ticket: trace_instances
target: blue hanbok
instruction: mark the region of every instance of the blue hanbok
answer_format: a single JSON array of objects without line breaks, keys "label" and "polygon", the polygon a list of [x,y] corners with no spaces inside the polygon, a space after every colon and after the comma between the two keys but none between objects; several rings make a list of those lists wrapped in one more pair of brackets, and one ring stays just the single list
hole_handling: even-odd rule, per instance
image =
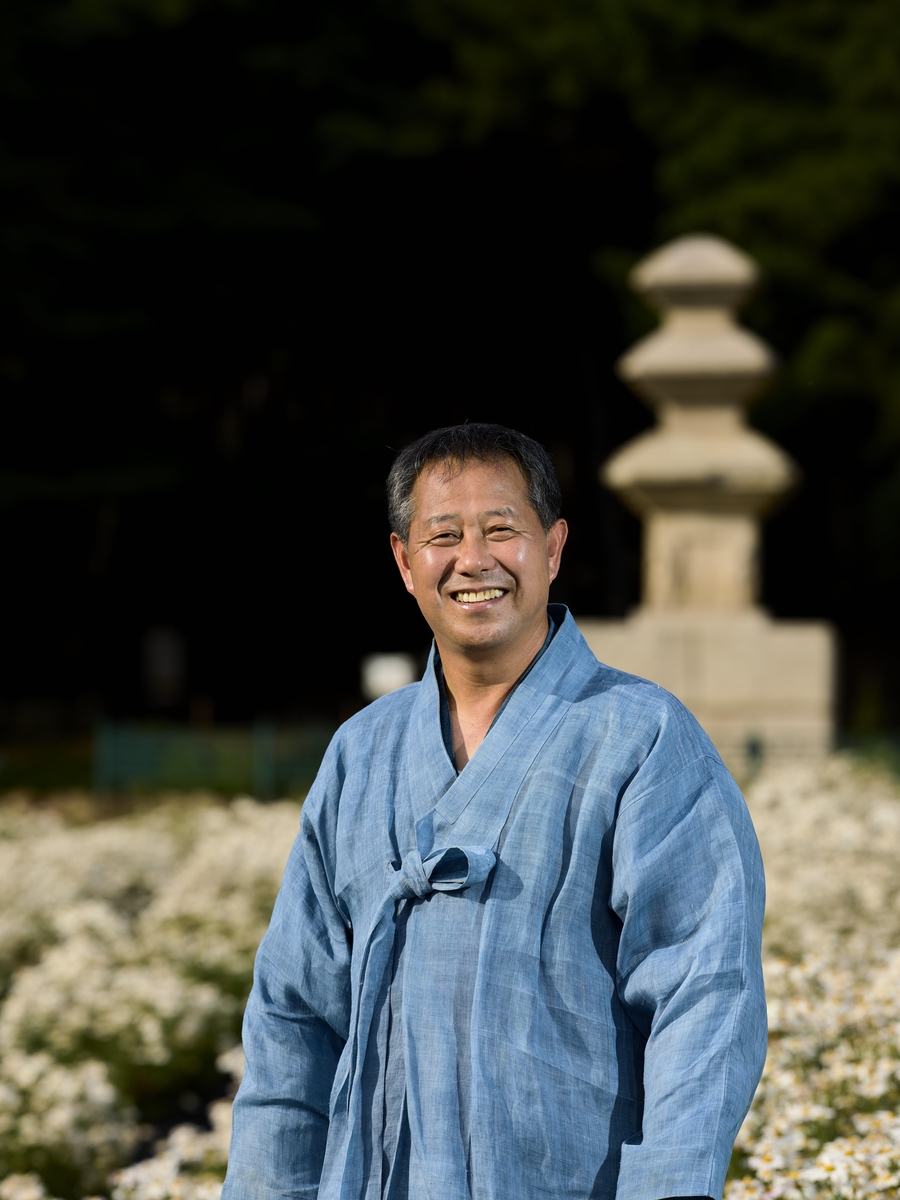
[{"label": "blue hanbok", "polygon": [[511,695],[471,761],[457,774],[442,729],[440,664],[434,653],[423,680],[370,705],[338,730],[310,793],[269,929],[260,947],[244,1028],[247,1069],[234,1108],[235,1128],[224,1200],[589,1200],[660,1200],[664,1197],[720,1196],[734,1138],[752,1097],[765,1057],[766,1021],[759,952],[765,889],[757,843],[742,797],[705,734],[680,703],[657,686],[597,663],[565,608],[550,606],[555,634]]}]

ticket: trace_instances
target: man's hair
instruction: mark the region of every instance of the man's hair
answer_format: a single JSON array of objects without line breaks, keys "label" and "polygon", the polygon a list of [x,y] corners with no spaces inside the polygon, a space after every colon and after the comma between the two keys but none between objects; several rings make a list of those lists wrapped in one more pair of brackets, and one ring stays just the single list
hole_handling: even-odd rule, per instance
[{"label": "man's hair", "polygon": [[497,463],[507,459],[519,467],[525,481],[527,498],[547,533],[559,517],[562,505],[560,488],[550,456],[544,447],[524,434],[500,425],[483,423],[468,423],[434,430],[404,448],[394,461],[387,480],[388,514],[392,529],[406,545],[414,512],[412,493],[415,483],[425,470],[442,464],[449,467],[462,466],[473,461]]}]

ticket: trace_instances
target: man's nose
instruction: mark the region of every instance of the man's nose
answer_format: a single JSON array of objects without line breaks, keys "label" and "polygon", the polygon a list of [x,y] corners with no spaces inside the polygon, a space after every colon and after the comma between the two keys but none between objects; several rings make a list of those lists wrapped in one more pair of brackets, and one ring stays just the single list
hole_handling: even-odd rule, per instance
[{"label": "man's nose", "polygon": [[455,568],[458,573],[468,575],[474,575],[493,568],[495,564],[495,560],[491,552],[489,543],[483,536],[475,534],[465,534],[458,546]]}]

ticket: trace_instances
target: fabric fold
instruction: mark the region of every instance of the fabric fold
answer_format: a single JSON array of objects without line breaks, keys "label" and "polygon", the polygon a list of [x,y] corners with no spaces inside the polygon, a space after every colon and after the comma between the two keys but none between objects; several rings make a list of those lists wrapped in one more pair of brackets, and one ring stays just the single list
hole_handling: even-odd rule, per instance
[{"label": "fabric fold", "polygon": [[[496,854],[488,846],[458,847],[453,846],[432,852],[424,860],[416,849],[408,848],[398,866],[389,863],[391,874],[386,894],[376,913],[370,932],[362,950],[363,960],[359,977],[359,992],[355,1019],[352,1023],[349,1043],[346,1049],[348,1068],[332,1099],[332,1112],[346,1104],[349,1129],[359,1128],[363,1115],[361,1109],[362,1079],[376,1002],[392,962],[396,924],[396,905],[420,899],[432,892],[460,891],[485,881],[496,863]],[[350,1184],[347,1173],[350,1145],[345,1146],[343,1184]],[[342,1185],[342,1196],[349,1196],[354,1189]]]},{"label": "fabric fold", "polygon": [[496,861],[496,856],[491,849],[484,847],[467,848],[451,847],[431,853],[423,860],[418,851],[412,848],[406,852],[399,867],[395,872],[389,888],[389,896],[397,901],[422,897],[432,891],[451,891],[460,890],[485,880]]}]

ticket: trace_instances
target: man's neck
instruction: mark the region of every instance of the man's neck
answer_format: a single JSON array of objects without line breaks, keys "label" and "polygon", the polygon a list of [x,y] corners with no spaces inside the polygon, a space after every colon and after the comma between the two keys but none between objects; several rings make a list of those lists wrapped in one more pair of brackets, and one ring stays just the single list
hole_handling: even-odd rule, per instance
[{"label": "man's neck", "polygon": [[547,637],[549,623],[546,616],[527,640],[503,653],[466,653],[438,644],[451,720],[454,754],[458,771],[463,768],[475,752],[487,733],[502,704],[540,651]]}]

